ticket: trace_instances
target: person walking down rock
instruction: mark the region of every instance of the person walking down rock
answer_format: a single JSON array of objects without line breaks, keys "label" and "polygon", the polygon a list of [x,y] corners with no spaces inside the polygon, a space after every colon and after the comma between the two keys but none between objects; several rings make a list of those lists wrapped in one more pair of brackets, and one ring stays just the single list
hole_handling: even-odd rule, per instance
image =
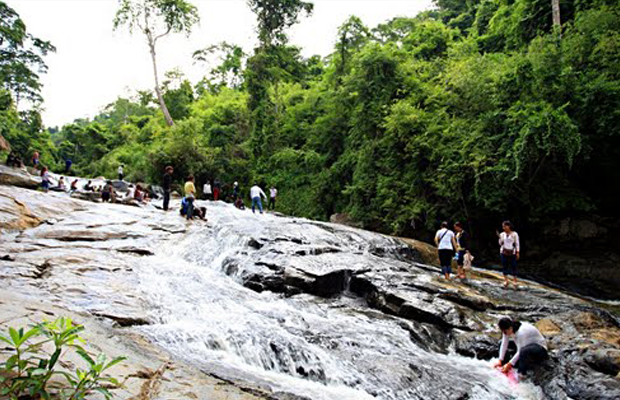
[{"label": "person walking down rock", "polygon": [[471,254],[470,251],[470,240],[469,235],[464,229],[460,222],[455,222],[454,228],[456,233],[455,237],[456,241],[457,256],[458,278],[462,279],[466,279],[466,275],[464,266],[466,257]]},{"label": "person walking down rock", "polygon": [[215,179],[213,186],[213,197],[214,201],[218,201],[219,199],[220,194],[221,190],[221,185],[219,180],[217,179]]},{"label": "person walking down rock", "polygon": [[167,166],[163,178],[162,186],[163,190],[163,207],[164,211],[167,211],[169,207],[170,196],[171,192],[172,181],[173,167],[171,166]]},{"label": "person walking down rock", "polygon": [[203,186],[203,196],[204,200],[211,200],[212,198],[212,188],[210,183],[207,179],[207,181]]},{"label": "person walking down rock", "polygon": [[263,214],[263,209],[262,204],[261,197],[266,199],[267,198],[263,190],[255,183],[253,187],[251,188],[250,192],[250,196],[252,200],[252,212],[255,213],[255,208],[257,205],[259,209],[261,214]]},{"label": "person walking down rock", "polygon": [[504,287],[509,287],[509,275],[513,275],[513,282],[516,289],[518,287],[517,272],[517,262],[520,257],[520,242],[518,233],[514,231],[514,227],[510,221],[504,221],[502,224],[503,233],[498,233],[499,239],[500,253],[500,257],[503,270],[504,282]]},{"label": "person walking down rock", "polygon": [[193,175],[190,175],[187,180],[184,186],[185,197],[187,204],[187,214],[186,216],[188,220],[193,219],[193,210],[194,206],[193,205],[195,198],[196,189],[195,188]]},{"label": "person walking down rock", "polygon": [[[546,341],[538,329],[534,326],[526,322],[515,321],[510,318],[503,318],[499,321],[498,326],[502,334],[502,339],[499,354],[499,360],[494,365],[495,368],[501,368],[502,372],[507,373],[513,368],[517,368],[520,378],[525,377],[528,371],[548,359],[548,355]],[[515,342],[517,349],[516,354],[507,362],[505,361],[509,343],[510,340]]]},{"label": "person walking down rock", "polygon": [[120,165],[118,168],[118,177],[119,181],[123,181],[124,177],[124,165]]},{"label": "person walking down rock", "polygon": [[454,249],[457,248],[454,233],[447,227],[449,226],[447,222],[442,222],[441,227],[437,232],[435,236],[435,242],[437,246],[441,268],[441,272],[447,280],[451,280],[450,275],[452,271],[451,265],[454,254]]},{"label": "person walking down rock", "polygon": [[274,185],[272,185],[270,189],[270,197],[268,205],[268,208],[271,210],[275,210],[275,205],[276,199],[278,192]]}]

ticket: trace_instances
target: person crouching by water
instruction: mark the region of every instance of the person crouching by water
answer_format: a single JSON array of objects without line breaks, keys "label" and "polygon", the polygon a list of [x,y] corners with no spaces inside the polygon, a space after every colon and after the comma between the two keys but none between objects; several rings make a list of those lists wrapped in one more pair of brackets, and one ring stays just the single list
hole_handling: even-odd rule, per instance
[{"label": "person crouching by water", "polygon": [[456,222],[454,227],[456,234],[455,238],[456,240],[457,258],[458,274],[458,278],[462,279],[466,279],[466,275],[464,266],[465,262],[466,256],[470,255],[470,240],[469,235],[464,229],[460,222]]},{"label": "person crouching by water", "polygon": [[514,231],[514,227],[510,221],[504,221],[502,224],[503,231],[501,234],[497,232],[499,239],[501,264],[503,268],[504,283],[504,287],[509,287],[509,275],[513,275],[513,282],[516,289],[518,287],[517,272],[517,262],[520,257],[520,242],[518,233]]},{"label": "person crouching by water", "polygon": [[[516,368],[521,378],[525,376],[529,370],[548,359],[548,353],[545,339],[536,327],[526,322],[521,322],[505,317],[499,321],[498,326],[502,334],[502,339],[499,354],[499,360],[493,366],[496,368],[500,368],[503,373],[509,372],[513,367]],[[515,342],[517,349],[516,353],[507,363],[505,360],[509,342],[511,340]]]},{"label": "person crouching by water", "polygon": [[187,204],[187,209],[186,218],[189,220],[193,219],[193,208],[194,208],[193,204],[195,197],[196,189],[194,183],[194,179],[193,175],[188,176],[188,177],[184,187],[185,197]]},{"label": "person crouching by water", "polygon": [[448,222],[442,222],[441,229],[437,231],[435,238],[435,242],[438,248],[438,252],[442,273],[447,280],[451,280],[450,275],[452,273],[451,264],[454,253],[454,249],[457,248],[454,233],[448,229]]}]

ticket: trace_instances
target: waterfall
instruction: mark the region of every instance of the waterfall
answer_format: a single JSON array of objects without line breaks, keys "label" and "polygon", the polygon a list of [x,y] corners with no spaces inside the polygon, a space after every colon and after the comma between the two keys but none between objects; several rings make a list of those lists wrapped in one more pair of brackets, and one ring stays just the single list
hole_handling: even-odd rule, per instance
[{"label": "waterfall", "polygon": [[[327,298],[301,293],[290,297],[268,291],[254,292],[243,285],[244,279],[266,268],[287,265],[303,265],[312,270],[340,266],[348,271],[362,269],[376,261],[370,251],[372,247],[387,248],[393,245],[392,239],[366,232],[303,220],[239,211],[228,205],[209,203],[208,225],[193,224],[188,233],[159,247],[149,263],[141,267],[138,290],[157,324],[141,326],[139,330],[173,355],[191,363],[205,371],[227,379],[242,381],[311,399],[399,399],[457,398],[459,393],[474,399],[514,399],[513,391],[506,379],[490,368],[488,362],[465,358],[452,353],[433,352],[413,339],[411,333],[414,323],[370,309],[363,300],[345,290],[335,297]],[[528,393],[520,393],[520,398],[541,398],[533,385],[519,385]],[[403,262],[389,257],[387,262]]]}]

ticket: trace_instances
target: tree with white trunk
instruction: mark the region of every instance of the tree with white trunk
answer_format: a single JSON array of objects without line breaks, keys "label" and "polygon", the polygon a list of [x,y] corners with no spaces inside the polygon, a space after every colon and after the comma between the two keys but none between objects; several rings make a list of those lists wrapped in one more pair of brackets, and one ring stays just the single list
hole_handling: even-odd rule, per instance
[{"label": "tree with white trunk", "polygon": [[174,122],[165,103],[159,82],[157,66],[156,47],[159,40],[171,33],[185,33],[188,37],[194,25],[199,22],[199,15],[196,7],[188,1],[182,0],[119,0],[119,8],[114,19],[114,29],[124,26],[128,27],[131,34],[136,29],[143,33],[146,37],[152,61],[155,81],[155,91],[162,111],[168,125],[172,126]]}]

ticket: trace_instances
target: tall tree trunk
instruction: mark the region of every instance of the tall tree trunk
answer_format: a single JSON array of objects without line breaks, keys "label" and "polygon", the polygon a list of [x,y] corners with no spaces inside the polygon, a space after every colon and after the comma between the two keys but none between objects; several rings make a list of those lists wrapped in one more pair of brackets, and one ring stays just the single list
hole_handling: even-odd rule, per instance
[{"label": "tall tree trunk", "polygon": [[552,0],[552,1],[553,23],[554,27],[561,27],[561,23],[560,4],[560,0]]},{"label": "tall tree trunk", "polygon": [[155,89],[156,93],[160,106],[165,118],[167,125],[170,126],[174,125],[174,122],[165,103],[161,90],[159,83],[158,76],[156,58],[155,45],[152,39],[149,37],[149,46],[152,59],[154,75],[155,79]]},{"label": "tall tree trunk", "polygon": [[2,135],[0,135],[0,150],[9,151],[9,152],[11,151],[11,147],[10,145]]}]

